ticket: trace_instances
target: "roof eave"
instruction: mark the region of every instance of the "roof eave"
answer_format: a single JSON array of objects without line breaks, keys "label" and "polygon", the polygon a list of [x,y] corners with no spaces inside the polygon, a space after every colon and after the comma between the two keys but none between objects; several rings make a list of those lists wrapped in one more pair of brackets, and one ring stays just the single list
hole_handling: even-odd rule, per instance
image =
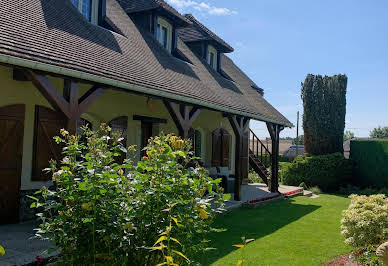
[{"label": "roof eave", "polygon": [[43,71],[55,74],[62,75],[84,80],[106,85],[112,87],[124,89],[169,99],[184,102],[227,113],[244,116],[257,120],[281,125],[287,127],[295,127],[291,122],[277,121],[263,116],[235,110],[222,106],[210,103],[184,96],[158,90],[158,89],[149,88],[132,84],[127,82],[120,81],[77,70],[32,60],[6,54],[0,54],[0,63],[8,64],[31,69]]}]

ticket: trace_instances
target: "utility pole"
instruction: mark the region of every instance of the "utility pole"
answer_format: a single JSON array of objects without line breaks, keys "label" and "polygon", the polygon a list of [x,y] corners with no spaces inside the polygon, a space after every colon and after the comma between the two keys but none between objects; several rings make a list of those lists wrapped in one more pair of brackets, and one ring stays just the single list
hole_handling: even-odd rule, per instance
[{"label": "utility pole", "polygon": [[296,129],[297,133],[296,138],[296,145],[297,143],[296,148],[296,156],[298,156],[298,152],[299,146],[298,148],[299,144],[299,111],[297,111],[297,124]]}]

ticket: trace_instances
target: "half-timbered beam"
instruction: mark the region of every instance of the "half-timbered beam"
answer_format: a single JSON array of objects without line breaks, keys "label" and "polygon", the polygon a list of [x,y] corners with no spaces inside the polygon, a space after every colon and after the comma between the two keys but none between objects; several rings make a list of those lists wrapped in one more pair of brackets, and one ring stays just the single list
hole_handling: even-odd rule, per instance
[{"label": "half-timbered beam", "polygon": [[42,75],[34,73],[33,71],[29,70],[25,72],[33,84],[41,93],[53,107],[55,109],[60,111],[68,117],[70,116],[70,108],[68,103],[61,95],[58,91],[46,77]]},{"label": "half-timbered beam", "polygon": [[248,156],[249,134],[248,130],[250,120],[249,118],[233,115],[229,115],[228,118],[233,129],[236,138],[235,161],[235,175],[234,198],[236,200],[241,200],[241,185],[246,182],[247,182],[248,178],[248,162],[249,158]]},{"label": "half-timbered beam", "polygon": [[102,87],[94,86],[88,91],[80,98],[78,98],[78,85],[75,81],[68,79],[64,80],[63,97],[47,78],[43,75],[38,74],[31,70],[26,70],[26,75],[53,107],[55,109],[62,112],[68,119],[67,130],[72,134],[76,133],[77,122],[80,117],[90,106],[93,102],[103,94],[105,90]]},{"label": "half-timbered beam", "polygon": [[271,179],[269,183],[268,182],[269,190],[272,192],[278,192],[279,182],[279,151],[280,133],[284,128],[285,127],[276,124],[268,123],[267,122],[267,127],[271,138],[272,144],[271,171]]},{"label": "half-timbered beam", "polygon": [[190,130],[192,127],[193,123],[199,115],[201,111],[201,109],[197,107],[194,107],[190,110],[189,106],[184,104],[179,104],[171,102],[165,101],[165,105],[178,129],[179,133],[179,135],[185,139],[189,138],[189,134]]}]

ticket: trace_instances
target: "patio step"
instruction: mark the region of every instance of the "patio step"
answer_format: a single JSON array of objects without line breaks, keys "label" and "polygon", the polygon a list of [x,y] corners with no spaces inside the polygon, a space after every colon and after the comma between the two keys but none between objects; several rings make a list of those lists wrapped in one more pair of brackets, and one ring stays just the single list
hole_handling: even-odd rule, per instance
[{"label": "patio step", "polygon": [[284,195],[280,193],[275,193],[277,194],[273,195],[256,199],[251,200],[245,203],[244,202],[244,207],[251,208],[255,208],[266,204],[275,201],[280,200],[285,198],[285,196]]},{"label": "patio step", "polygon": [[284,193],[283,194],[285,197],[290,198],[292,197],[304,195],[304,190],[303,188],[300,188]]}]

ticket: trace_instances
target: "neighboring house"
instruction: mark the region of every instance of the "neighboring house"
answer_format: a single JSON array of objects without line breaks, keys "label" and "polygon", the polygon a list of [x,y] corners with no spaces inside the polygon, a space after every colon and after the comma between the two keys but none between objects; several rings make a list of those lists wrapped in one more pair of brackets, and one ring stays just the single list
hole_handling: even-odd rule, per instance
[{"label": "neighboring house", "polygon": [[[262,90],[241,71],[225,53],[231,53],[234,49],[190,15],[182,15],[161,0],[2,0],[0,7],[0,196],[0,223],[18,222],[28,217],[28,208],[25,195],[45,186],[51,185],[50,175],[42,173],[51,158],[59,160],[60,148],[52,140],[62,127],[75,134],[81,125],[88,125],[95,130],[101,122],[108,123],[115,132],[120,132],[127,145],[136,144],[138,148],[137,160],[141,158],[141,151],[150,137],[161,132],[177,134],[185,138],[193,138],[195,154],[202,157],[205,167],[228,167],[230,175],[235,177],[234,198],[240,200],[240,185],[248,179],[248,143],[249,123],[251,119],[266,122],[272,137],[274,152],[279,141],[279,131],[293,125],[264,99]],[[270,185],[270,191],[278,191],[277,171],[273,171]],[[277,158],[273,161],[273,169],[277,169]]]}]

